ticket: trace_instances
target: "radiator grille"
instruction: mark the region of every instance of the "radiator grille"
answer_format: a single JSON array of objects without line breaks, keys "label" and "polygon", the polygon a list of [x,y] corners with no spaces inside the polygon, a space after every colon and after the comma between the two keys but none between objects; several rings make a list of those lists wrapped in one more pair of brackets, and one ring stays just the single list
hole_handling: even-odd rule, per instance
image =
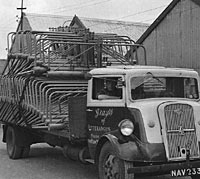
[{"label": "radiator grille", "polygon": [[199,156],[198,150],[199,152],[198,146],[196,132],[195,126],[193,109],[190,105],[186,104],[171,104],[166,106],[165,105],[164,111],[166,123],[166,129],[167,143],[169,154],[169,159],[177,159],[185,157],[183,152],[185,148],[190,150],[190,158],[194,158]]}]

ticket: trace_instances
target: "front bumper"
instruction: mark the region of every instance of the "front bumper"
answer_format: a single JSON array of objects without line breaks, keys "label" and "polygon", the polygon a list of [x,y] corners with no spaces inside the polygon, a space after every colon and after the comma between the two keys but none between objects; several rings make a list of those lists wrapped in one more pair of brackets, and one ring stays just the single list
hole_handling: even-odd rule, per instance
[{"label": "front bumper", "polygon": [[135,174],[153,174],[159,175],[164,174],[169,174],[172,170],[181,169],[196,168],[200,168],[200,160],[196,161],[178,162],[164,164],[154,165],[143,166],[137,167],[129,168],[127,172],[128,172],[128,174],[134,173]]}]

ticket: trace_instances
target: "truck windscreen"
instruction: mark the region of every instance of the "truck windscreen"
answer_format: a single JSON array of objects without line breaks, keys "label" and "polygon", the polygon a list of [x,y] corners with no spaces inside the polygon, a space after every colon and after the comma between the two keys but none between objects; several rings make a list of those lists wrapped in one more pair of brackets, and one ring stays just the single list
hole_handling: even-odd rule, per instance
[{"label": "truck windscreen", "polygon": [[130,82],[131,84],[131,96],[133,100],[139,99],[156,98],[162,98],[169,97],[182,98],[197,99],[199,98],[197,80],[193,78],[179,77],[158,77],[151,75],[147,75],[149,76],[141,77],[132,77]]}]

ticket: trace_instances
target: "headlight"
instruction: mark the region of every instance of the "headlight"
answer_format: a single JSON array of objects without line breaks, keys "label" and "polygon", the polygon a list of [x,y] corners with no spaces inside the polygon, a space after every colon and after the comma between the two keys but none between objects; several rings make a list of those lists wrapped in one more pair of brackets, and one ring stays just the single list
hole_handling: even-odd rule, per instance
[{"label": "headlight", "polygon": [[125,119],[121,121],[118,126],[119,126],[119,128],[121,132],[124,136],[129,136],[133,133],[134,129],[134,126],[133,121],[132,123],[129,119]]}]

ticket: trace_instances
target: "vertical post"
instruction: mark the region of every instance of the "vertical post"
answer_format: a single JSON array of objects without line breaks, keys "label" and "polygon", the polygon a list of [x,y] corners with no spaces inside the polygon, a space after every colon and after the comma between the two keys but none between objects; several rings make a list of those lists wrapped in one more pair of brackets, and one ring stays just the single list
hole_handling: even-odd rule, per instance
[{"label": "vertical post", "polygon": [[20,19],[21,23],[21,30],[23,30],[23,15],[24,17],[23,10],[27,9],[24,7],[24,1],[22,0],[21,3],[21,7],[20,7],[16,9],[21,11],[21,15]]},{"label": "vertical post", "polygon": [[21,32],[23,29],[23,0],[21,2]]},{"label": "vertical post", "polygon": [[23,0],[21,0],[21,7],[16,9],[21,11],[21,15],[20,19],[21,23],[21,32],[23,29],[23,10],[27,9],[23,7]]},{"label": "vertical post", "polygon": [[98,40],[97,49],[97,67],[100,68],[102,67],[102,45],[103,47],[102,42],[101,40]]},{"label": "vertical post", "polygon": [[[21,29],[19,30],[23,31],[23,10],[27,8],[24,8],[23,6],[23,0],[21,0],[21,7],[16,9],[21,11],[20,23],[21,21]],[[19,45],[20,51],[19,49],[20,53],[22,53],[23,45],[23,33],[18,33],[19,37],[19,39],[20,47]]]}]

